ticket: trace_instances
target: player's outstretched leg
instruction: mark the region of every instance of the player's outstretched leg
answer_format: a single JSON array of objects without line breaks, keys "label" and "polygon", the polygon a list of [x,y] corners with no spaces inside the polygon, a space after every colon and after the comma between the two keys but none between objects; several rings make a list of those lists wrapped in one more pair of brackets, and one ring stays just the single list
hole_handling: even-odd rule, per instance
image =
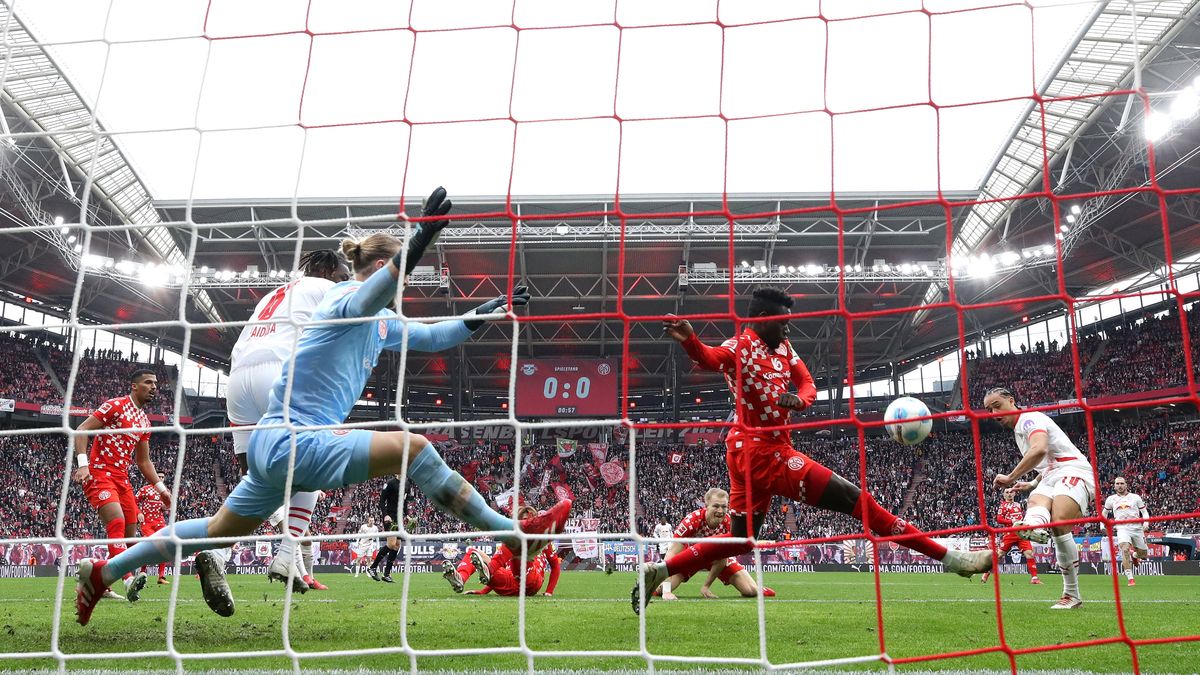
[{"label": "player's outstretched leg", "polygon": [[199,577],[203,596],[206,603],[212,611],[221,616],[226,617],[233,615],[235,610],[235,603],[225,575],[225,565],[223,560],[212,551],[201,551],[195,555],[194,568]]}]

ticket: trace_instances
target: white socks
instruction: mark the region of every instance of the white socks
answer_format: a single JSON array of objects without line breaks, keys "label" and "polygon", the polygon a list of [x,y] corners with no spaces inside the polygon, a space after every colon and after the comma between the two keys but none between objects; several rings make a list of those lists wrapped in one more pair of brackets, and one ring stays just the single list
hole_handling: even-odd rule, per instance
[{"label": "white socks", "polygon": [[1079,592],[1078,577],[1079,554],[1078,547],[1071,533],[1053,536],[1053,542],[1055,550],[1057,564],[1062,572],[1064,588],[1064,594],[1076,598],[1080,598]]},{"label": "white socks", "polygon": [[[298,492],[292,495],[292,499],[287,511],[287,529],[290,534],[296,537],[301,537],[306,533],[312,518],[314,509],[320,493],[316,492]],[[295,554],[297,541],[289,539],[282,539],[276,557],[289,561],[295,561],[299,567],[303,568],[303,563]]]},{"label": "white socks", "polygon": [[1045,528],[1051,519],[1049,510],[1041,506],[1031,506],[1026,511],[1023,521],[1024,525],[1031,525],[1040,528]]}]

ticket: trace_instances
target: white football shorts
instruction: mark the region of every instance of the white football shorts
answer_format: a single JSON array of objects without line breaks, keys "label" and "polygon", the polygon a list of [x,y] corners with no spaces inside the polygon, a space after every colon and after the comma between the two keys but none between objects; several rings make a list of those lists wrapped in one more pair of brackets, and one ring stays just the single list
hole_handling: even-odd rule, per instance
[{"label": "white football shorts", "polygon": [[[269,403],[270,391],[282,373],[283,363],[275,361],[268,361],[231,370],[227,388],[227,415],[232,426],[251,426],[257,424],[266,413]],[[252,430],[238,431],[233,432],[235,454],[243,455],[247,453]]]},{"label": "white football shorts", "polygon": [[1094,500],[1095,489],[1092,477],[1060,471],[1054,471],[1045,475],[1039,484],[1030,494],[1046,496],[1053,500],[1056,496],[1063,495],[1069,496],[1079,505],[1082,515],[1087,517]]},{"label": "white football shorts", "polygon": [[1116,540],[1118,547],[1123,543],[1128,544],[1136,550],[1147,550],[1147,545],[1145,535],[1143,528],[1119,525],[1115,526]]}]

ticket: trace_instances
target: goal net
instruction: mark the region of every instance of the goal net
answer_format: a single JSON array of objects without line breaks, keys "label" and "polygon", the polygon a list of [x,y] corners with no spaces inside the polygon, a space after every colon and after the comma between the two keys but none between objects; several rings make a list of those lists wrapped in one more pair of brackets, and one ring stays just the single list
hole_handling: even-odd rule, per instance
[{"label": "goal net", "polygon": [[[1200,77],[1184,54],[1193,42],[1199,2],[588,2],[187,2],[2,0],[0,300],[3,308],[0,552],[0,668],[310,670],[779,669],[1162,670],[1188,662],[1197,634],[1189,553],[1200,546],[1195,299],[1200,283],[1194,156]],[[78,563],[141,537],[111,539],[76,478],[76,450],[115,432],[76,429],[109,399],[128,394],[131,371],[154,373],[161,389],[148,405],[149,458],[173,495],[165,514],[168,540],[181,548],[176,523],[215,514],[239,478],[225,405],[231,349],[243,330],[276,331],[280,322],[250,313],[263,296],[297,279],[303,254],[383,231],[407,241],[422,223],[423,196],[441,184],[455,203],[449,225],[404,281],[394,304],[405,325],[457,320],[479,305],[527,285],[530,305],[487,317],[467,341],[440,352],[384,351],[341,434],[351,429],[421,433],[495,509],[575,502],[565,533],[520,536],[519,560],[553,539],[563,572],[555,594],[483,599],[455,594],[445,582],[478,550],[497,555],[500,532],[480,534],[440,510],[400,471],[395,587],[359,579],[389,537],[359,532],[386,502],[384,476],[324,492],[304,533],[265,525],[248,538],[212,540],[233,550],[226,572],[240,604],[232,619],[215,618],[202,601],[190,554],[154,570],[140,602],[103,601],[88,627],[72,621]],[[745,307],[752,291],[768,285],[792,295],[790,341],[818,388],[810,407],[766,426],[952,550],[997,550],[996,576],[972,586],[854,518],[778,497],[769,503],[752,552],[736,561],[754,588],[777,587],[773,598],[693,578],[686,599],[630,611],[636,569],[700,538],[654,534],[704,505],[708,488],[730,488],[722,439],[730,430],[763,433],[763,423],[731,408],[722,376],[701,370],[662,329],[682,317],[712,347],[758,324]],[[1025,588],[1026,560],[1007,543],[1021,526],[998,522],[996,477],[1018,465],[1018,448],[981,401],[996,386],[1059,422],[1095,469],[1085,516],[1065,523],[1079,543],[1085,609],[1051,625],[1043,614],[1059,595],[1054,546],[1036,545],[1029,554],[1046,590]],[[298,594],[261,579],[279,545],[314,543],[305,564],[332,589]],[[928,404],[933,435],[906,447],[885,433],[884,408],[904,394]],[[1130,527],[1149,538],[1136,593],[1122,563]],[[1106,501],[1121,476],[1150,513],[1122,519]],[[518,586],[542,571],[516,563]],[[711,583],[721,602],[695,599]],[[740,364],[727,387],[748,382]]]}]

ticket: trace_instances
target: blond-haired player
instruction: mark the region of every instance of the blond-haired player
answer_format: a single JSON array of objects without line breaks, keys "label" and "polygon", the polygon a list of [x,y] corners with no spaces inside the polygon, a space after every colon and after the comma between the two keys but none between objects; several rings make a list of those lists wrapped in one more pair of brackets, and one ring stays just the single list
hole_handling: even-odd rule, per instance
[{"label": "blond-haired player", "polygon": [[[1047,526],[1050,522],[1077,519],[1086,516],[1095,494],[1093,467],[1056,423],[1042,412],[1024,412],[1016,405],[1013,393],[1005,387],[989,389],[984,398],[983,406],[989,412],[1002,414],[995,418],[998,423],[1013,430],[1022,458],[1011,472],[994,476],[994,485],[999,488],[1013,486],[1016,490],[1030,492],[1024,520],[1013,525],[1034,527],[1017,532],[1023,538],[1044,544],[1053,539],[1057,564],[1062,571],[1064,588],[1063,595],[1051,609],[1073,609],[1082,606],[1078,581],[1079,551],[1070,525],[1054,526],[1052,538]],[[1040,475],[1033,482],[1019,481],[1020,477],[1036,469]]]},{"label": "blond-haired player", "polygon": [[1124,477],[1117,477],[1114,481],[1115,494],[1111,495],[1106,499],[1102,514],[1107,518],[1112,518],[1119,521],[1136,521],[1140,518],[1140,522],[1127,522],[1115,525],[1116,537],[1128,586],[1135,586],[1134,570],[1139,561],[1138,558],[1144,559],[1148,556],[1148,552],[1145,535],[1145,526],[1150,513],[1140,495],[1129,492],[1128,485]]},{"label": "blond-haired player", "polygon": [[[704,500],[705,506],[686,515],[673,532],[674,536],[684,538],[708,537],[730,533],[731,521],[729,513],[729,495],[724,489],[712,488],[706,492]],[[712,599],[719,597],[710,591],[711,584],[719,578],[725,585],[733,586],[744,597],[755,597],[759,589],[754,579],[734,557],[724,559],[714,561],[709,569],[708,576],[700,590],[701,597]],[[661,586],[663,600],[675,600],[679,598],[671,591],[688,580],[690,575],[675,574],[668,578]],[[685,548],[684,544],[671,541],[665,557],[673,556]],[[764,597],[772,597],[776,594],[772,589],[764,587],[763,592]]]}]

